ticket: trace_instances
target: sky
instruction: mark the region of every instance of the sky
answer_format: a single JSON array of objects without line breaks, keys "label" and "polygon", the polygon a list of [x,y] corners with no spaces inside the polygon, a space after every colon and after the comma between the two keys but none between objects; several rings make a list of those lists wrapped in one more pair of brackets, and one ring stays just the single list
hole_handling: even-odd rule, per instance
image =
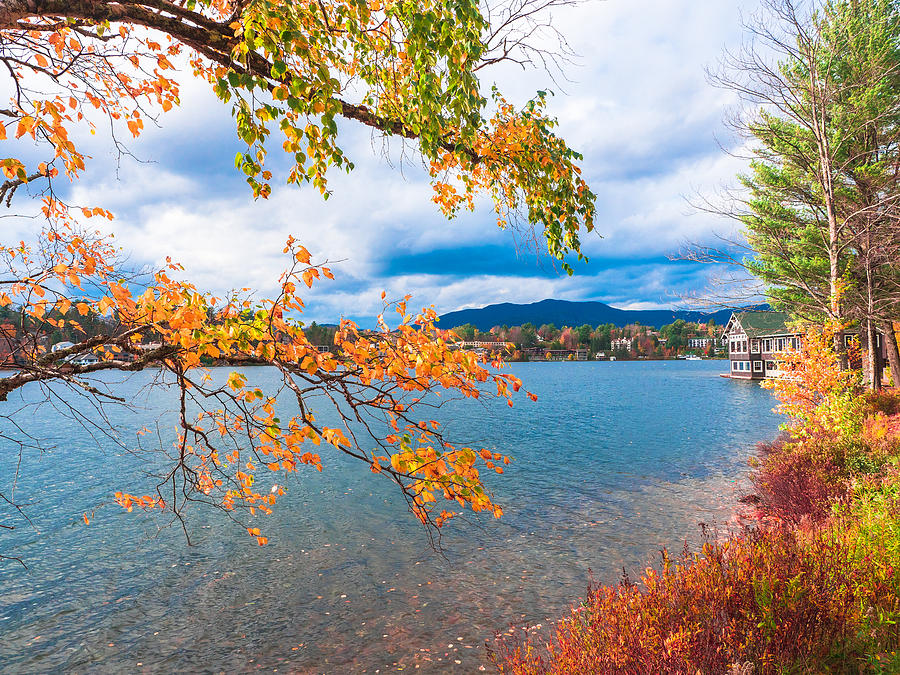
[{"label": "sky", "polygon": [[[385,157],[380,139],[354,123],[341,124],[343,146],[357,167],[349,174],[330,174],[331,199],[323,200],[316,189],[277,184],[270,199],[256,202],[232,163],[239,146],[229,108],[216,100],[205,84],[184,79],[181,107],[159,118],[159,128],[148,128],[139,140],[128,144],[133,157],[117,158],[102,133],[86,140],[92,159],[83,178],[70,189],[73,202],[104,205],[117,215],[111,229],[134,265],[160,266],[168,255],[185,266],[185,276],[202,289],[223,293],[233,288],[252,287],[263,296],[271,292],[286,261],[281,251],[289,234],[307,247],[317,261],[329,260],[337,278],[304,293],[307,319],[333,323],[343,316],[369,325],[381,308],[382,290],[392,299],[411,293],[413,306],[434,305],[439,313],[500,302],[531,302],[549,298],[603,301],[622,308],[655,308],[681,305],[685,296],[703,292],[721,271],[709,266],[668,259],[688,242],[706,243],[734,230],[732,222],[695,210],[690,201],[734,183],[745,162],[722,150],[739,144],[722,123],[733,96],[706,83],[705,68],[714,66],[725,48],[741,42],[741,13],[753,10],[753,0],[590,0],[554,14],[554,22],[578,57],[557,83],[544,71],[503,67],[482,73],[486,89],[496,83],[511,102],[522,104],[541,88],[555,91],[548,110],[560,120],[559,134],[584,155],[584,174],[597,196],[597,235],[583,236],[583,250],[591,260],[571,277],[525,246],[511,232],[498,229],[489,202],[448,222],[433,205],[427,178],[414,160],[403,160],[395,144]],[[271,157],[280,151],[274,142]]]}]

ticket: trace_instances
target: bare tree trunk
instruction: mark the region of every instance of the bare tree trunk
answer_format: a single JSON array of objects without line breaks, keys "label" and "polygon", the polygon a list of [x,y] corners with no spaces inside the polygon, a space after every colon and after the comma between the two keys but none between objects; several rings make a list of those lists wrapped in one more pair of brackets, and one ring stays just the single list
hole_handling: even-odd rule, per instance
[{"label": "bare tree trunk", "polygon": [[841,311],[840,258],[840,242],[841,228],[839,227],[834,188],[834,158],[829,138],[826,110],[827,104],[826,100],[829,81],[821,81],[821,74],[816,66],[815,50],[811,50],[807,55],[809,68],[809,91],[811,95],[811,104],[812,128],[817,147],[819,165],[818,170],[818,179],[822,188],[828,228],[829,283],[830,294],[829,303],[830,317],[839,327],[834,336],[834,348],[843,369],[849,368],[844,342]]},{"label": "bare tree trunk", "polygon": [[892,321],[883,321],[882,327],[887,355],[890,366],[890,370],[893,387],[900,387],[900,350],[898,350],[898,345]]},{"label": "bare tree trunk", "polygon": [[866,281],[866,309],[867,313],[866,324],[867,359],[869,367],[869,376],[868,383],[872,391],[878,391],[881,387],[882,365],[878,345],[876,325],[873,319],[874,311],[874,297],[875,293],[871,260],[871,243],[870,231],[867,230],[865,255]]},{"label": "bare tree trunk", "polygon": [[866,318],[866,342],[864,368],[864,372],[868,387],[873,391],[878,391],[881,387],[881,365],[878,352],[877,335],[874,323],[871,318]]},{"label": "bare tree trunk", "polygon": [[[849,368],[849,362],[844,342],[844,327],[842,321],[841,292],[839,258],[839,230],[836,217],[833,196],[831,192],[831,183],[830,178],[823,181],[826,187],[825,194],[826,208],[828,219],[829,241],[828,251],[829,259],[830,317],[838,328],[835,332],[833,339],[833,346],[843,370]],[[830,177],[830,171],[826,169],[825,174]]]}]

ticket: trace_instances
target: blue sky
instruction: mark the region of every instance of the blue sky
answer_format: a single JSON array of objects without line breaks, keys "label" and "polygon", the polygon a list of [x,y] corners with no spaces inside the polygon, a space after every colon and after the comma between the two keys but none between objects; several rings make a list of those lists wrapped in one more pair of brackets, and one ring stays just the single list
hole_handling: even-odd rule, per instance
[{"label": "blue sky", "polygon": [[[135,264],[159,265],[168,254],[185,265],[187,277],[200,287],[220,292],[249,285],[264,294],[272,289],[284,262],[280,251],[289,233],[307,246],[317,259],[332,259],[337,280],[319,285],[306,294],[308,319],[331,322],[343,315],[367,323],[380,310],[382,289],[395,299],[410,292],[416,305],[434,304],[439,313],[498,302],[529,302],[549,298],[605,301],[620,307],[649,308],[678,305],[681,295],[703,290],[717,269],[666,259],[687,241],[710,242],[716,233],[730,233],[734,224],[693,210],[686,199],[731,184],[744,163],[721,150],[735,144],[721,123],[732,96],[707,84],[703,68],[714,65],[724,47],[741,41],[740,12],[754,9],[751,0],[592,0],[553,17],[579,57],[561,91],[544,72],[505,67],[483,73],[486,88],[495,82],[511,101],[522,103],[540,89],[556,90],[549,109],[560,119],[560,134],[585,156],[584,171],[597,195],[597,236],[587,235],[582,244],[591,261],[570,278],[526,247],[513,233],[498,230],[489,203],[447,222],[431,203],[427,180],[415,160],[402,161],[396,144],[385,159],[380,140],[353,124],[342,125],[343,144],[357,168],[349,175],[331,174],[332,197],[326,203],[311,187],[278,186],[268,201],[254,202],[232,162],[238,148],[229,109],[218,102],[201,82],[186,82],[181,105],[130,147],[137,159],[115,160],[108,137],[88,137],[91,161],[84,179],[72,188],[73,200],[107,206],[117,215],[112,229]],[[35,225],[23,220],[15,226],[24,231]]]}]

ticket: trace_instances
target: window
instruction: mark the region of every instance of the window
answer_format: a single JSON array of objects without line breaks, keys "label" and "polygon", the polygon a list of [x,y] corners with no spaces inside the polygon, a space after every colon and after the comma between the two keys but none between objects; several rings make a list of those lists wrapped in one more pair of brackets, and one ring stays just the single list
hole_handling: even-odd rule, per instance
[{"label": "window", "polygon": [[758,352],[759,350],[759,340],[757,339],[753,339],[755,340],[751,340],[750,346],[752,352]]},{"label": "window", "polygon": [[785,338],[775,338],[775,351],[780,352],[784,351],[785,347]]},{"label": "window", "polygon": [[763,367],[762,361],[754,361],[753,364],[753,371],[756,372],[762,372],[762,365]]},{"label": "window", "polygon": [[746,353],[748,344],[747,340],[741,337],[737,338],[731,338],[731,353]]},{"label": "window", "polygon": [[744,369],[746,372],[750,372],[751,368],[751,362],[749,361],[745,361],[744,364]]},{"label": "window", "polygon": [[739,363],[736,361],[732,361],[732,371],[737,371]]},{"label": "window", "polygon": [[777,365],[775,361],[767,361],[766,364],[766,371],[774,371],[778,370]]}]

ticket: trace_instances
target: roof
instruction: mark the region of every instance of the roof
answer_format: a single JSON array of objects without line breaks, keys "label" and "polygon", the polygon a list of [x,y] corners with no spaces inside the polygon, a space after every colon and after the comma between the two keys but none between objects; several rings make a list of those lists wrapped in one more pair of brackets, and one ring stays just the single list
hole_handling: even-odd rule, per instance
[{"label": "roof", "polygon": [[774,335],[793,334],[797,332],[788,326],[791,316],[787,312],[773,311],[758,311],[735,312],[726,326],[724,332],[727,333],[732,323],[736,320],[747,335],[752,338]]}]

